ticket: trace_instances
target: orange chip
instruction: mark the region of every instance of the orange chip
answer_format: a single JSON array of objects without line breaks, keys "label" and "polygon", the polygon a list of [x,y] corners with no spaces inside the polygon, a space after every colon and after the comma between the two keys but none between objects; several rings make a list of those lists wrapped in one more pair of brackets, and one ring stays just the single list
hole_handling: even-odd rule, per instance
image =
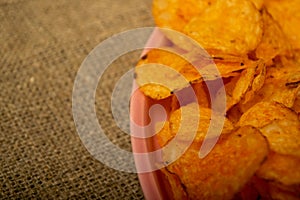
[{"label": "orange chip", "polygon": [[203,13],[194,17],[184,28],[184,33],[196,40],[205,49],[215,49],[227,54],[238,55],[244,55],[256,48],[261,39],[262,33],[262,26],[261,15],[253,3],[247,0],[239,1],[241,0],[231,0],[229,1],[218,1],[210,7],[206,9]]},{"label": "orange chip", "polygon": [[[197,132],[194,141],[199,142],[203,140],[207,134],[209,126],[217,126],[219,125],[223,127],[222,134],[227,134],[231,132],[234,128],[232,124],[228,119],[221,115],[212,112],[210,108],[199,107],[200,113],[195,112],[199,104],[193,103],[186,106],[184,106],[177,110],[172,113],[169,120],[170,126],[170,131],[172,136],[174,136],[178,133],[181,132],[180,140],[188,140],[190,137],[191,128],[184,124],[181,123],[183,119],[188,122],[199,120]],[[220,133],[216,133],[216,135],[210,135],[210,137],[216,137]],[[211,124],[212,117],[214,117],[215,122]],[[225,124],[221,124],[223,120]]]},{"label": "orange chip", "polygon": [[286,37],[282,31],[281,28],[268,12],[264,9],[262,12],[262,16],[264,25],[263,32],[263,36],[261,41],[256,50],[256,57],[264,60],[267,62],[274,58],[276,56],[280,54],[290,54],[290,48],[291,48],[288,42]]},{"label": "orange chip", "polygon": [[270,145],[270,149],[278,153],[288,155],[292,155],[300,157],[300,139],[299,135],[300,129],[300,122],[296,113],[281,104],[274,102],[262,102],[258,103],[242,115],[238,124],[239,126],[251,125],[255,127],[259,128],[262,133],[267,139]]},{"label": "orange chip", "polygon": [[191,0],[187,1],[181,0],[154,0],[153,3],[153,7],[152,9],[154,18],[157,26],[166,28],[170,28],[178,31],[182,31],[184,27],[190,20],[190,19],[204,11],[207,7],[211,5],[215,0]]},{"label": "orange chip", "polygon": [[248,181],[259,167],[268,153],[268,147],[264,138],[257,129],[247,126],[249,127],[242,127],[227,137],[225,136],[220,139],[212,151],[204,158],[200,160],[199,155],[200,143],[193,143],[187,151],[177,160],[167,167],[170,172],[176,174],[180,179],[188,194],[189,198],[194,199],[215,199],[213,198],[231,199]]},{"label": "orange chip", "polygon": [[170,96],[172,91],[189,86],[189,80],[186,80],[184,76],[179,72],[182,67],[189,64],[189,67],[194,68],[185,59],[175,53],[178,53],[178,49],[172,48],[164,48],[167,50],[155,49],[150,51],[140,60],[135,69],[136,80],[142,92],[146,95],[154,99],[162,99],[166,98]]},{"label": "orange chip", "polygon": [[265,5],[268,11],[277,22],[278,22],[284,33],[287,37],[290,43],[294,49],[300,49],[300,31],[299,33],[300,25],[300,14],[299,10],[300,6],[300,1],[298,0],[291,0],[287,1],[281,0],[266,0]]},{"label": "orange chip", "polygon": [[264,179],[280,182],[285,185],[291,185],[300,184],[300,172],[299,168],[300,164],[300,157],[296,157],[288,155],[282,155],[277,153],[271,152],[268,156],[267,160],[266,160],[256,173],[258,176]]},{"label": "orange chip", "polygon": [[243,70],[240,76],[236,82],[232,82],[231,85],[234,86],[231,92],[230,88],[227,92],[227,110],[242,100],[246,102],[253,98],[253,97],[258,89],[259,90],[262,86],[264,82],[265,76],[265,67],[264,63],[259,61],[260,62],[254,63],[256,65],[247,68]]},{"label": "orange chip", "polygon": [[263,101],[275,101],[284,105],[287,107],[291,108],[293,105],[299,90],[300,90],[300,69],[297,64],[296,60],[286,60],[283,56],[281,60],[275,65],[267,67],[263,85],[256,93],[249,102],[244,102],[239,105],[242,111],[244,112],[246,111],[258,102]]}]

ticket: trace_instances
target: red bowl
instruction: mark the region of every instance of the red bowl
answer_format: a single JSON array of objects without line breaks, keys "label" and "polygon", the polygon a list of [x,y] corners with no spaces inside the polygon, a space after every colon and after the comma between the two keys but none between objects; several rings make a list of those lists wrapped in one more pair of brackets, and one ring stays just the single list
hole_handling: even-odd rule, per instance
[{"label": "red bowl", "polygon": [[[170,113],[170,98],[164,99],[165,100],[156,101],[145,96],[142,92],[138,90],[135,82],[134,81],[133,92],[131,98],[130,104],[131,130],[131,137],[132,149],[134,153],[149,153],[154,151],[160,148],[156,141],[155,130],[155,125],[158,121],[162,121],[164,118],[168,118],[168,114]],[[153,166],[153,158],[150,157],[142,160],[138,159],[135,155],[135,162],[139,179],[145,198],[150,200],[151,199],[159,200],[160,199],[172,199],[172,195],[169,184],[163,173],[159,169],[147,172],[143,172],[146,171],[141,169],[147,166]],[[168,44],[167,39],[160,33],[158,29],[155,29],[153,33],[149,39],[146,46],[157,47]],[[157,104],[163,107],[165,111],[163,114],[161,109],[153,109],[150,113],[150,109],[153,105]],[[146,47],[142,55],[143,55],[150,50]],[[161,159],[158,157],[161,155],[157,154],[157,159]]]}]

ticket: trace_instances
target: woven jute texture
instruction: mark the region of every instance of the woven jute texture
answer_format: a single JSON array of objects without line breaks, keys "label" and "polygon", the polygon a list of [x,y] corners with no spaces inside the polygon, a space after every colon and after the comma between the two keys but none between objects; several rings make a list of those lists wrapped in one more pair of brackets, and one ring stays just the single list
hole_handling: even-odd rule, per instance
[{"label": "woven jute texture", "polygon": [[[144,199],[143,194],[136,174],[117,171],[103,164],[92,156],[86,149],[78,135],[72,113],[72,94],[75,77],[81,64],[90,51],[100,43],[114,34],[131,29],[153,25],[150,0],[112,0],[65,0],[55,1],[33,0],[0,0],[0,6],[0,154],[0,199]],[[136,51],[125,55],[113,62],[99,83],[101,89],[97,90],[95,102],[98,119],[107,136],[114,144],[127,151],[131,151],[130,136],[119,129],[113,121],[110,111],[110,97],[116,81],[137,62],[140,51]],[[108,52],[115,49],[107,49]]]}]

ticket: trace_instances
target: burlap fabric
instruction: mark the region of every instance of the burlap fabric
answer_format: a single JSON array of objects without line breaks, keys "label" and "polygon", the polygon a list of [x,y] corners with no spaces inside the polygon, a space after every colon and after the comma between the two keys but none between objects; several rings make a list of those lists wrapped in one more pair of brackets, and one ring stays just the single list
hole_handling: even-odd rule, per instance
[{"label": "burlap fabric", "polygon": [[[0,7],[0,151],[0,199],[7,199],[144,199],[136,174],[121,172],[110,168],[93,158],[85,148],[77,134],[72,114],[72,92],[75,77],[81,63],[91,50],[102,41],[116,33],[138,27],[153,26],[151,11],[151,0],[116,0],[112,1],[106,0],[67,0],[55,1],[33,0],[0,0]],[[129,135],[122,132],[115,124],[109,112],[110,95],[117,79],[135,64],[141,52],[137,51],[124,56],[113,63],[102,79],[100,88],[96,96],[96,108],[99,120],[107,135],[113,143],[126,150],[131,151],[130,139]]]}]

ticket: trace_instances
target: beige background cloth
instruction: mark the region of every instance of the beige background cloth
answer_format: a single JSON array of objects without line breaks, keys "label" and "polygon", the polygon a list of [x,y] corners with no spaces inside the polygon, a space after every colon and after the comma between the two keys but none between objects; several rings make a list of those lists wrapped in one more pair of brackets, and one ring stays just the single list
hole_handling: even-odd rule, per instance
[{"label": "beige background cloth", "polygon": [[[57,0],[53,1],[39,0],[0,0],[0,146],[0,199],[144,199],[143,194],[136,174],[121,172],[110,168],[93,158],[85,148],[77,134],[72,114],[72,90],[77,71],[87,54],[102,41],[117,33],[131,29],[154,25],[151,14],[151,0],[113,0]],[[114,122],[109,111],[110,96],[115,83],[121,76],[137,62],[140,51],[136,51],[125,55],[112,64],[101,82],[101,90],[97,90],[96,101],[96,109],[99,120],[107,135],[113,143],[126,150],[131,151],[130,136],[121,131]]]}]

